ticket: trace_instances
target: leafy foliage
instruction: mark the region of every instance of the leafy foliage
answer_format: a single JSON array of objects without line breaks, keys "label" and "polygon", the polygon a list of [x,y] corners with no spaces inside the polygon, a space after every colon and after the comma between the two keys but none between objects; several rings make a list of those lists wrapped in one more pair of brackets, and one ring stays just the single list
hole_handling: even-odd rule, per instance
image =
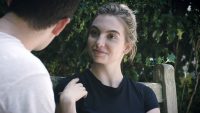
[{"label": "leafy foliage", "polygon": [[[123,72],[135,80],[142,81],[152,81],[152,69],[156,64],[167,63],[171,64],[175,67],[176,75],[177,91],[178,97],[179,113],[185,113],[186,110],[195,86],[197,83],[197,79],[200,73],[200,22],[200,11],[197,6],[196,2],[192,1],[176,0],[173,1],[169,0],[116,0],[119,2],[127,4],[136,14],[138,25],[138,51],[133,63],[132,63],[125,59],[123,65],[122,63]],[[97,8],[108,1],[106,0],[82,0],[80,6],[72,20],[71,24],[67,26],[60,36],[58,36],[48,48],[41,52],[35,53],[44,63],[52,76],[62,76],[81,71],[89,67],[90,60],[85,49],[87,41],[87,33]],[[199,113],[200,111],[199,107],[200,103],[199,99],[200,87],[197,87],[197,92],[193,100],[192,106],[190,110],[191,113]],[[0,16],[6,13],[6,2],[1,0],[0,3]],[[115,0],[108,0],[110,1],[117,1]]]}]

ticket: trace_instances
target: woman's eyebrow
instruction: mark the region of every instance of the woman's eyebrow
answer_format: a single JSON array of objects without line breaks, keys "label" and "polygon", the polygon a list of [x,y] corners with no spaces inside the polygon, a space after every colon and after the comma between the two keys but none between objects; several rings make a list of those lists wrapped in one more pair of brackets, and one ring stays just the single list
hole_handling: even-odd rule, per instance
[{"label": "woman's eyebrow", "polygon": [[99,29],[97,26],[93,25],[90,27],[90,29],[95,28],[95,29]]},{"label": "woman's eyebrow", "polygon": [[121,34],[116,30],[110,30],[106,32],[110,32],[115,33],[119,35]]},{"label": "woman's eyebrow", "polygon": [[[119,35],[121,34],[116,30],[109,30],[105,32],[109,33],[112,32],[110,33],[115,33]],[[100,30],[97,26],[93,25],[89,28],[91,29],[93,28],[99,30]]]}]

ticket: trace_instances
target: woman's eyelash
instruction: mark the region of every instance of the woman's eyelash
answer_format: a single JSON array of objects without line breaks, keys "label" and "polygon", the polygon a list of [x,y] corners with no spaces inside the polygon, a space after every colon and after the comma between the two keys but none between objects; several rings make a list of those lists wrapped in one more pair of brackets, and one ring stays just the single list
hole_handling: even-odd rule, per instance
[{"label": "woman's eyelash", "polygon": [[117,37],[117,35],[112,33],[113,34],[109,34],[108,37],[108,38],[112,39],[116,39]]}]

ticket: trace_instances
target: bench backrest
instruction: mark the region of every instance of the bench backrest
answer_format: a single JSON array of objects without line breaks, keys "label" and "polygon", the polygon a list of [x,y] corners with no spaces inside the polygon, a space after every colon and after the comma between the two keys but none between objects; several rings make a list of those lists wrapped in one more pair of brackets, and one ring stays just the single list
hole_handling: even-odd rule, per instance
[{"label": "bench backrest", "polygon": [[161,113],[178,113],[177,101],[176,88],[175,78],[174,69],[172,65],[166,64],[161,64],[156,66],[155,65],[153,76],[153,82],[155,83],[151,83],[141,82],[144,84],[150,87],[155,93],[157,97],[158,101],[160,105]]},{"label": "bench backrest", "polygon": [[[173,66],[172,66],[168,64],[161,64],[156,66],[155,66],[154,70],[153,83],[141,82],[142,83],[150,87],[155,93],[157,98],[160,105],[161,113],[178,113],[177,104],[176,87],[175,81],[174,70]],[[62,79],[64,77],[51,76],[51,79],[53,83],[54,89],[58,83],[58,81]]]}]

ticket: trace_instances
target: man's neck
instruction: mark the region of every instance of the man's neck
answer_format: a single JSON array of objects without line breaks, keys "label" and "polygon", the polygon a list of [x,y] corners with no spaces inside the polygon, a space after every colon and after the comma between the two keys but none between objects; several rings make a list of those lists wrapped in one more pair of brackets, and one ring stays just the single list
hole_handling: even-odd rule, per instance
[{"label": "man's neck", "polygon": [[9,13],[4,16],[4,17],[0,19],[0,32],[3,32],[13,36],[20,40],[25,47],[30,51],[34,50],[34,49],[38,44],[37,38],[38,39],[40,39],[41,35],[42,37],[42,32],[37,31],[30,27],[24,20],[12,13]]}]

